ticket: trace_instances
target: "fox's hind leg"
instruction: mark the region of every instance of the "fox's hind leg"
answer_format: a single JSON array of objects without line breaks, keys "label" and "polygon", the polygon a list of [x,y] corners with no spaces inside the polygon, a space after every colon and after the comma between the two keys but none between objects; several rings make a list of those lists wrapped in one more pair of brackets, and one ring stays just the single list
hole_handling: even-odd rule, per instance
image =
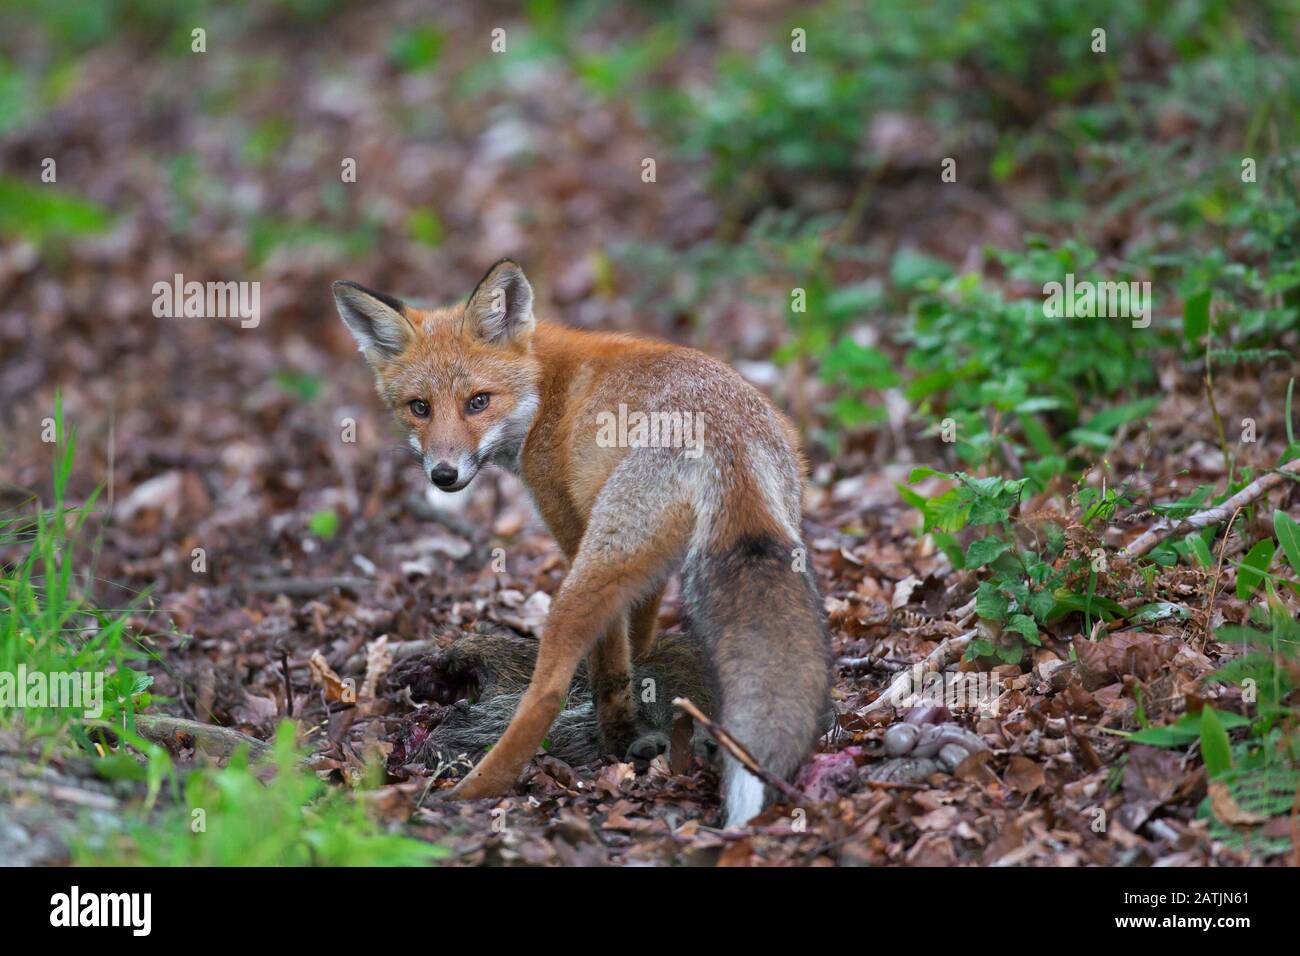
[{"label": "fox's hind leg", "polygon": [[629,613],[629,624],[628,633],[631,649],[632,660],[641,660],[652,650],[657,635],[658,613],[665,587],[661,584],[633,605]]},{"label": "fox's hind leg", "polygon": [[[628,614],[628,636],[632,661],[644,661],[654,652],[658,626],[658,613],[664,590],[662,583],[643,598],[633,604]],[[625,748],[615,751],[618,755],[647,761],[668,750],[669,738],[662,729],[639,726],[641,731]],[[629,703],[635,718],[638,709],[636,695],[640,689],[634,686],[630,688]]]},{"label": "fox's hind leg", "polygon": [[620,613],[592,649],[588,663],[588,670],[594,708],[600,731],[602,750],[621,758],[638,735],[637,712],[633,696],[631,658],[626,613]]},{"label": "fox's hind leg", "polygon": [[[650,456],[637,455],[624,461],[606,483],[593,510],[573,564],[552,605],[545,626],[533,677],[504,736],[452,792],[452,797],[470,799],[500,795],[508,791],[538,747],[562,707],[577,664],[632,603],[660,584],[681,559],[693,524],[692,510],[679,499],[646,494],[645,488],[664,485]],[[624,660],[628,652],[624,636]]]}]

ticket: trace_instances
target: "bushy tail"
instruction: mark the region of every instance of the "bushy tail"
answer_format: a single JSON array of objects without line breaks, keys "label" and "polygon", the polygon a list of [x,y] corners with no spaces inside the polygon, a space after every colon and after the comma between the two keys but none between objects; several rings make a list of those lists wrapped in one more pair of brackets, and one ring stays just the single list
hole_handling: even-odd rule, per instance
[{"label": "bushy tail", "polygon": [[[823,619],[821,601],[810,570],[806,570],[801,544],[765,534],[742,537],[726,545],[692,555],[683,571],[684,595],[692,625],[707,643],[721,692],[720,722],[763,766],[785,779],[791,779],[818,736],[828,707],[829,642]],[[724,758],[723,787],[728,827],[742,826],[759,813],[774,794],[728,754]]]}]

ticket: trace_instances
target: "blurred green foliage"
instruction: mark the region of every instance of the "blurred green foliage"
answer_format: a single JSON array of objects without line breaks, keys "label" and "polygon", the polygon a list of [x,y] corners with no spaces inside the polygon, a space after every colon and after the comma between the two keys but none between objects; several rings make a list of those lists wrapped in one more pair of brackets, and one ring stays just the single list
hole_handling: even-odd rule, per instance
[{"label": "blurred green foliage", "polygon": [[389,42],[389,55],[400,68],[406,71],[416,71],[432,68],[439,60],[445,40],[445,33],[436,25],[431,24],[422,27],[398,29],[393,34]]},{"label": "blurred green foliage", "polygon": [[47,239],[101,233],[110,226],[112,217],[103,207],[87,200],[69,195],[50,185],[33,185],[8,176],[0,178],[0,237],[19,237],[39,242]]},{"label": "blurred green foliage", "polygon": [[[958,423],[957,458],[966,463],[1048,460],[1035,480],[1078,463],[1070,448],[1095,451],[1150,384],[1153,350],[1179,346],[1173,318],[1182,311],[1182,348],[1222,364],[1275,360],[1281,338],[1294,330],[1300,285],[1300,212],[1292,167],[1270,147],[1294,140],[1300,95],[1296,0],[1265,0],[1246,6],[1220,0],[1001,3],[832,0],[774,9],[737,44],[725,30],[733,10],[710,0],[663,5],[605,0],[528,0],[509,26],[509,56],[482,56],[447,79],[452,94],[468,103],[532,83],[541,71],[568,70],[590,97],[630,104],[657,150],[704,168],[722,213],[716,236],[682,251],[651,240],[610,249],[638,303],[666,320],[702,322],[731,303],[747,300],[786,322],[778,361],[803,364],[831,390],[818,438],[830,448],[883,419],[882,391],[900,387],[929,427],[950,416]],[[905,113],[963,156],[962,181],[995,189],[1027,175],[1052,182],[1046,199],[1026,198],[1018,213],[1054,239],[1028,237],[1024,249],[987,251],[982,282],[909,245],[892,251],[879,277],[861,279],[863,268],[883,265],[861,237],[864,206],[885,160],[868,146],[872,121],[884,112]],[[36,44],[0,44],[0,131],[28,123],[67,89],[84,53],[123,37],[164,57],[186,50],[190,29],[200,21],[228,38],[280,23],[327,27],[355,8],[338,0],[215,3],[211,0],[111,0],[91,5],[12,0],[0,9],[0,21]],[[182,234],[203,206],[222,205],[243,223],[248,267],[260,268],[281,248],[316,247],[338,258],[366,256],[378,246],[379,230],[334,183],[322,187],[319,214],[290,218],[234,208],[212,172],[188,152],[170,158],[171,223]],[[263,51],[238,56],[203,95],[204,107],[238,123],[237,162],[269,173],[299,132],[290,114],[243,115],[246,102],[279,83],[284,63]],[[1162,306],[1153,330],[1127,330],[1122,322],[1048,319],[1037,288],[1067,272],[1095,280],[1152,279]],[[78,197],[8,178],[0,181],[0,232],[43,241],[100,231],[109,212]],[[383,51],[395,72],[444,71],[450,27],[435,13],[386,30]],[[1167,224],[1120,260],[1099,246],[1100,225],[1129,213]],[[418,205],[398,226],[406,241],[439,248],[447,233],[437,209]],[[1259,184],[1242,184],[1238,156],[1258,152]],[[436,119],[411,118],[412,135],[431,135]],[[1018,294],[999,290],[999,270],[1020,285]],[[798,31],[807,52],[791,49]],[[689,83],[674,78],[689,63]]]},{"label": "blurred green foliage", "polygon": [[87,828],[85,837],[74,849],[74,860],[83,865],[206,866],[421,866],[449,855],[444,848],[387,831],[367,814],[365,805],[345,791],[329,787],[302,767],[292,722],[281,723],[268,767],[251,764],[245,747],[223,769],[196,769],[186,780],[181,801],[147,819],[129,820],[121,832],[104,834],[101,828]]},{"label": "blurred green foliage", "polygon": [[[149,658],[128,632],[126,609],[100,608],[88,597],[94,574],[92,545],[87,524],[97,510],[98,490],[78,505],[68,500],[68,488],[76,453],[76,431],[65,424],[61,397],[56,393],[53,421],[55,448],[50,501],[32,500],[23,506],[0,512],[0,547],[10,558],[0,566],[0,673],[15,674],[21,664],[33,673],[104,675],[103,721],[129,725],[135,710],[148,704],[151,678],[133,669]],[[21,708],[0,707],[0,728],[29,735],[34,739],[65,731],[85,752],[94,752],[90,730],[81,721],[83,710],[32,706]],[[88,701],[84,710],[94,710]]]},{"label": "blurred green foliage", "polygon": [[[1256,130],[1272,119],[1293,133],[1300,96],[1300,60],[1295,59],[1294,1],[1268,0],[1245,7],[1223,0],[1071,2],[985,3],[957,0],[859,2],[832,0],[791,16],[786,26],[756,55],[721,56],[712,85],[660,101],[660,117],[692,153],[708,160],[718,187],[763,190],[788,174],[853,177],[875,161],[865,150],[863,133],[873,113],[901,110],[959,134],[982,122],[995,129],[998,139],[989,172],[1003,180],[1017,167],[1042,158],[1058,166],[1061,183],[1087,185],[1108,162],[1105,149],[1123,141],[1148,149],[1149,120],[1165,109],[1194,110],[1197,129],[1208,134],[1220,120],[1247,114]],[[1165,63],[1168,86],[1122,76],[1141,56]],[[805,29],[809,53],[791,52],[791,29]],[[1254,36],[1274,37],[1284,46],[1272,54],[1259,49]],[[1106,54],[1093,52],[1093,30],[1105,28]]]},{"label": "blurred green foliage", "polygon": [[[963,460],[977,465],[1010,451],[997,443],[1010,442],[1017,457],[1030,453],[1051,463],[1053,471],[1063,470],[1062,448],[1053,436],[1072,435],[1093,399],[1108,398],[1152,381],[1155,372],[1143,352],[1151,331],[1133,328],[1129,319],[1064,319],[1045,315],[1042,296],[1009,301],[971,274],[936,284],[914,298],[910,320],[901,338],[910,345],[906,361],[912,374],[904,393],[917,404],[918,414],[935,421],[951,417],[956,422],[956,451]],[[1123,417],[1106,423],[1105,433],[1124,423]],[[1098,434],[1100,423],[1093,422],[1088,432]],[[1080,266],[1080,281],[1091,275]],[[1088,446],[1097,443],[1077,435]]]}]

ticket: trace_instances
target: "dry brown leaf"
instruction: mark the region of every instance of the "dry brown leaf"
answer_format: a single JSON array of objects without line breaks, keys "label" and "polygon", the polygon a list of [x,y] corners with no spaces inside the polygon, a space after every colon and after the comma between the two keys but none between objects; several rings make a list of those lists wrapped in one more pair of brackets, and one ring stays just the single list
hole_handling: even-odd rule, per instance
[{"label": "dry brown leaf", "polygon": [[1023,794],[1031,793],[1044,785],[1045,781],[1045,775],[1042,766],[1033,760],[1022,755],[1011,756],[1004,778],[1008,785],[1014,790]]},{"label": "dry brown leaf", "polygon": [[325,698],[329,702],[341,702],[350,703],[355,702],[356,696],[354,681],[341,679],[330,666],[322,653],[318,650],[309,658],[308,665],[312,683],[324,687]]},{"label": "dry brown leaf", "polygon": [[1149,632],[1123,632],[1109,635],[1100,641],[1076,640],[1073,645],[1077,655],[1083,684],[1087,690],[1094,690],[1130,675],[1144,681],[1149,679],[1178,653],[1178,642]]},{"label": "dry brown leaf", "polygon": [[1221,781],[1212,781],[1208,787],[1209,797],[1214,814],[1219,820],[1231,826],[1256,826],[1266,823],[1270,817],[1253,813],[1242,809],[1232,796],[1227,784]]}]

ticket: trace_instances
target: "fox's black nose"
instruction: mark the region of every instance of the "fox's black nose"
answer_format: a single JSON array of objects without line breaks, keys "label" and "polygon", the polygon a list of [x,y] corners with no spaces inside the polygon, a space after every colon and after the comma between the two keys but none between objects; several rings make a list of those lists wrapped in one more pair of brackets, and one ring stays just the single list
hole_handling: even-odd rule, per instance
[{"label": "fox's black nose", "polygon": [[430,479],[437,486],[441,488],[445,488],[455,484],[458,476],[458,471],[456,467],[446,462],[440,462],[433,467],[430,473]]}]

